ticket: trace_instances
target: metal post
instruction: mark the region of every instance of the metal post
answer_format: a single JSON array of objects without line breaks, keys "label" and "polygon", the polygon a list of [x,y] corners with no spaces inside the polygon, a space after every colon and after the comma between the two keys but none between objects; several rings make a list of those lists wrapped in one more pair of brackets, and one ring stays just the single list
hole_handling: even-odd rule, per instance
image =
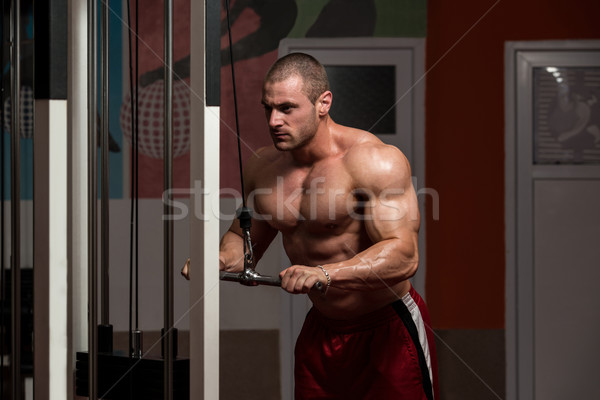
[{"label": "metal post", "polygon": [[97,400],[97,372],[98,360],[97,351],[97,320],[98,316],[97,303],[97,189],[97,96],[96,84],[97,74],[96,55],[97,47],[96,0],[88,0],[88,136],[88,258],[88,376],[88,391],[90,400]]},{"label": "metal post", "polygon": [[165,29],[164,42],[164,60],[165,64],[164,87],[164,194],[163,198],[164,204],[163,222],[164,238],[164,330],[165,334],[164,367],[164,400],[173,400],[173,330],[173,221],[169,217],[171,213],[170,201],[172,182],[172,92],[173,79],[172,75],[173,55],[172,47],[173,39],[173,0],[164,0],[164,25]]},{"label": "metal post", "polygon": [[[5,352],[5,341],[6,333],[4,327],[6,326],[5,319],[5,306],[6,302],[5,295],[6,291],[5,260],[5,189],[5,149],[4,130],[5,118],[4,107],[0,112],[0,169],[0,257],[0,286],[0,302],[2,302],[2,308],[0,311],[0,323],[2,327],[0,330],[0,370],[4,372]],[[1,33],[0,54],[1,65],[5,65],[4,50],[5,37],[4,36],[5,30],[3,24]],[[5,97],[4,94],[4,74],[3,69],[0,69],[0,104],[4,104]],[[0,394],[4,392],[4,373],[0,377]],[[2,6],[0,19],[5,21],[5,13],[4,6]]]},{"label": "metal post", "polygon": [[[214,133],[219,132],[219,85],[214,83],[219,81],[220,71],[220,22],[221,0],[202,0],[191,2],[190,15],[190,78],[191,92],[202,94],[198,96],[190,96],[191,117],[190,124],[190,152],[190,187],[196,187],[200,181],[204,193],[219,193],[219,174],[214,172],[219,169],[219,141],[215,140]],[[190,257],[195,266],[193,276],[190,282],[190,373],[193,378],[190,382],[190,398],[197,400],[219,399],[219,290],[218,271],[214,266],[218,264],[219,231],[219,218],[210,218],[204,219],[190,218]],[[199,191],[195,191],[195,201],[190,200],[192,208],[191,215],[219,215],[218,204],[211,204],[206,201],[198,201]],[[199,302],[202,306],[196,307]]]},{"label": "metal post", "polygon": [[11,10],[11,43],[12,47],[11,56],[11,151],[11,230],[12,256],[11,260],[12,278],[12,338],[11,343],[12,349],[11,358],[13,399],[21,399],[21,393],[21,293],[20,248],[20,82],[20,0],[13,0]]},{"label": "metal post", "polygon": [[108,127],[109,109],[109,0],[103,0],[101,8],[101,30],[102,34],[101,45],[101,96],[102,101],[100,126],[102,143],[101,144],[101,216],[101,325],[105,326],[109,326],[109,211],[109,131]]}]

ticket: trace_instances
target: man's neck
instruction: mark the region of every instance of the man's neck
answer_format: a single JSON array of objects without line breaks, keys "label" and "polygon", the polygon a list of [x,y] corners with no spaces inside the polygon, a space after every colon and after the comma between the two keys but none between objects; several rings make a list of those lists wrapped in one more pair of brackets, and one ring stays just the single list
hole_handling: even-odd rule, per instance
[{"label": "man's neck", "polygon": [[291,156],[297,164],[304,165],[312,165],[319,161],[320,161],[329,157],[335,153],[337,147],[334,140],[332,129],[333,121],[327,117],[319,123],[317,132],[313,138],[303,146],[299,148],[290,151]]}]

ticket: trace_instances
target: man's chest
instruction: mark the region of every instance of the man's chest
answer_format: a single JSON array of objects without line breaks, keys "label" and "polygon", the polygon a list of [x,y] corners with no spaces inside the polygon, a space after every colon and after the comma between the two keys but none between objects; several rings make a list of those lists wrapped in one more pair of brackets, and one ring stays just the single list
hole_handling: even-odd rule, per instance
[{"label": "man's chest", "polygon": [[294,229],[301,225],[310,230],[330,230],[347,224],[347,220],[355,214],[358,204],[351,177],[344,169],[336,166],[309,170],[296,170],[279,173],[266,174],[256,180],[256,188],[250,195],[249,200],[254,203],[255,211],[275,228],[282,231]]}]

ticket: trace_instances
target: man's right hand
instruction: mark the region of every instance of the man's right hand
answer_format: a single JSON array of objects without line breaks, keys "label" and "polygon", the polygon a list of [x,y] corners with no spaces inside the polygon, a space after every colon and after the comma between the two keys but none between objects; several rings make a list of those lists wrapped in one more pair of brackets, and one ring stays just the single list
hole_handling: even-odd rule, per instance
[{"label": "man's right hand", "polygon": [[190,279],[189,275],[190,267],[190,258],[188,258],[184,266],[181,271],[181,274],[188,280]]},{"label": "man's right hand", "polygon": [[[184,279],[190,280],[190,266],[191,262],[189,257],[185,263],[181,271],[181,275],[186,278]],[[220,260],[219,261],[219,270],[223,272],[226,268],[224,263]]]}]

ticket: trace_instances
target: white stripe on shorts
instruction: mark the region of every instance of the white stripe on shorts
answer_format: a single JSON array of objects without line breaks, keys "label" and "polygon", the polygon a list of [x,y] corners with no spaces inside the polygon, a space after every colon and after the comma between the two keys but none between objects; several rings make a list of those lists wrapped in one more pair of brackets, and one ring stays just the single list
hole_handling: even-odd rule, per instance
[{"label": "white stripe on shorts", "polygon": [[431,362],[430,354],[426,332],[425,326],[418,306],[414,300],[411,296],[410,293],[406,293],[402,298],[403,302],[409,311],[414,322],[416,326],[418,333],[419,341],[423,351],[425,357],[428,370],[429,370],[430,380],[433,386],[433,380]]}]

